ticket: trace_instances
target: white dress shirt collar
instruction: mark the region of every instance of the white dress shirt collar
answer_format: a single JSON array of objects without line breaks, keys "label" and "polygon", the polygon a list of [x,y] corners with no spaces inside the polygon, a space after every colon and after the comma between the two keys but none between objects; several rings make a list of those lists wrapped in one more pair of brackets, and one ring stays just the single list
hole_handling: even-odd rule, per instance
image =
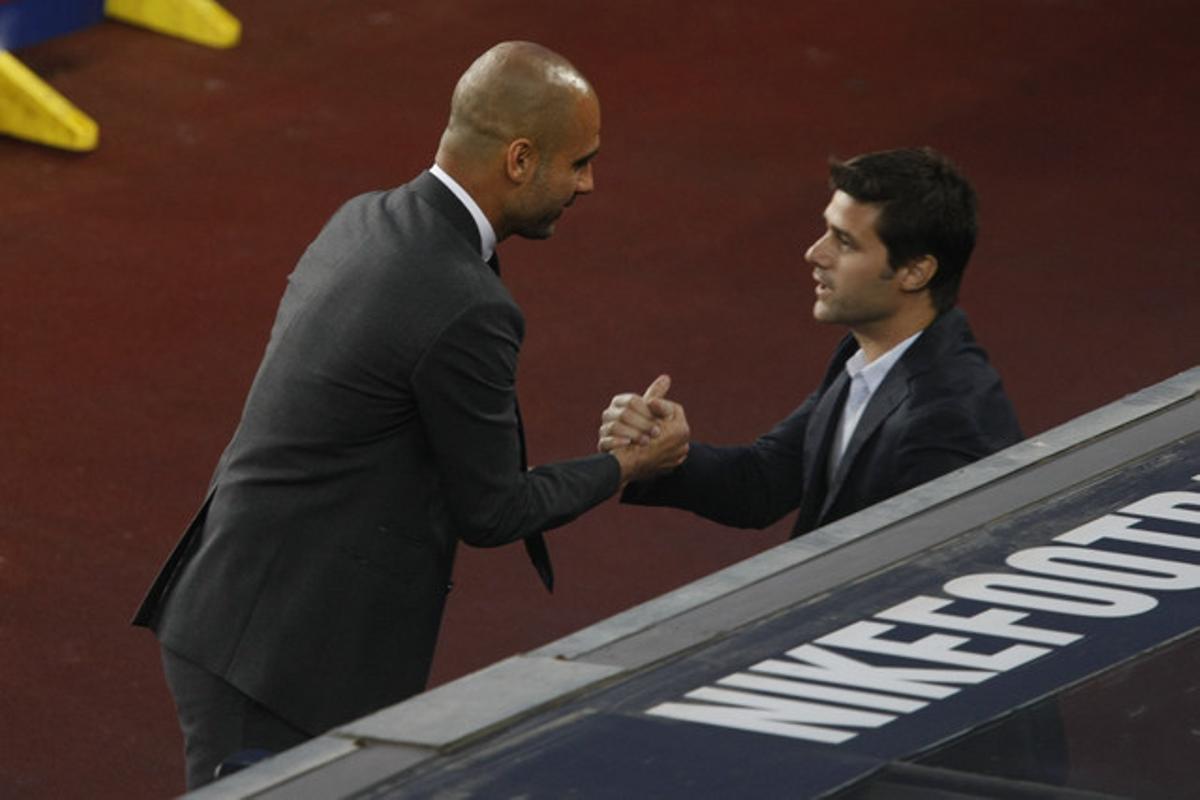
[{"label": "white dress shirt collar", "polygon": [[865,382],[868,390],[868,397],[873,394],[893,366],[921,334],[923,330],[907,338],[870,363],[865,363],[866,359],[864,351],[860,348],[847,361],[845,365],[846,372],[852,380],[860,375]]},{"label": "white dress shirt collar", "polygon": [[833,444],[830,450],[829,473],[832,478],[869,401],[890,370],[923,331],[919,331],[892,348],[888,352],[868,364],[864,352],[860,347],[843,365],[850,379],[850,387],[838,421]]},{"label": "white dress shirt collar", "polygon": [[429,170],[438,179],[454,194],[470,213],[475,222],[479,232],[480,240],[481,257],[486,262],[490,260],[494,254],[497,242],[495,233],[490,223],[478,205],[466,190],[453,178],[435,163]]}]

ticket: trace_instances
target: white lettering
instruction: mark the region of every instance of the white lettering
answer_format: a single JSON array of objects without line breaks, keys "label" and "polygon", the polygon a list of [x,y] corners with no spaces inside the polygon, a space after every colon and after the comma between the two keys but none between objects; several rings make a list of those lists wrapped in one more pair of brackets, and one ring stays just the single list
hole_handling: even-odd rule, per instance
[{"label": "white lettering", "polygon": [[1200,525],[1200,493],[1180,491],[1155,494],[1123,508],[1119,512],[1139,516],[1170,520]]},{"label": "white lettering", "polygon": [[894,625],[863,621],[851,625],[817,639],[818,643],[846,649],[890,655],[917,660],[949,664],[996,671],[1006,671],[1050,652],[1048,648],[1019,644],[989,655],[960,651],[957,647],[968,642],[968,638],[943,634],[930,634],[912,642],[906,642],[879,638],[884,634],[894,629]]},{"label": "white lettering", "polygon": [[1200,537],[1185,536],[1145,530],[1135,529],[1131,526],[1143,521],[1138,518],[1123,517],[1112,515],[1105,516],[1057,536],[1054,540],[1087,546],[1103,539],[1111,539],[1161,547],[1200,552]]},{"label": "white lettering", "polygon": [[[1200,566],[1174,561],[1078,547],[1044,546],[1023,550],[1013,554],[1006,560],[1010,566],[1024,571],[1121,586],[1161,590],[1186,590],[1200,587]],[[1117,569],[1105,569],[1079,564],[1106,565]]]},{"label": "white lettering", "polygon": [[[658,716],[833,744],[838,744],[855,737],[855,733],[820,726],[825,725],[865,728],[876,728],[895,719],[894,715],[852,710],[737,691],[705,687],[688,693],[684,697],[699,703],[664,703],[649,709],[647,713]],[[707,705],[702,702],[718,703],[724,705]]]},{"label": "white lettering", "polygon": [[745,673],[737,673],[717,681],[721,685],[736,688],[833,702],[844,705],[905,713],[909,713],[925,706],[926,702],[876,693],[841,689],[792,680],[766,677]]},{"label": "white lettering", "polygon": [[[894,720],[961,691],[960,686],[977,684],[1083,638],[1083,634],[1021,624],[1031,614],[1011,608],[1091,618],[1133,617],[1156,608],[1157,598],[1129,588],[1160,590],[1200,589],[1200,564],[1092,548],[1103,539],[1200,554],[1200,531],[1194,536],[1147,529],[1155,519],[1200,526],[1200,492],[1174,491],[1152,495],[1055,537],[1057,544],[1026,548],[1010,555],[1005,564],[1021,573],[979,573],[951,579],[942,588],[950,597],[993,605],[970,615],[953,612],[956,600],[922,594],[786,652],[786,656],[766,660],[647,711],[650,715],[837,745]],[[828,648],[863,652],[959,668],[878,666],[834,652]],[[990,654],[961,649],[979,636],[1018,641]],[[974,635],[966,636],[924,632],[930,628]],[[892,631],[905,624],[919,629]]]},{"label": "white lettering", "polygon": [[812,644],[805,644],[788,651],[787,655],[801,664],[772,660],[761,662],[751,667],[755,671],[842,685],[940,700],[955,693],[959,690],[938,684],[978,684],[995,675],[994,671],[921,669],[897,667],[879,667],[837,654]]},{"label": "white lettering", "polygon": [[1114,588],[1086,585],[1053,579],[1004,573],[981,573],[954,579],[944,585],[942,590],[953,596],[1001,605],[1087,617],[1124,617],[1137,615],[1153,609],[1157,604],[1157,599],[1144,594]]},{"label": "white lettering", "polygon": [[1083,637],[1079,634],[1014,624],[1030,614],[993,608],[971,616],[964,617],[938,611],[956,601],[926,596],[919,596],[879,613],[877,617],[885,620],[937,628],[977,633],[996,637],[1054,645],[1067,645]]}]

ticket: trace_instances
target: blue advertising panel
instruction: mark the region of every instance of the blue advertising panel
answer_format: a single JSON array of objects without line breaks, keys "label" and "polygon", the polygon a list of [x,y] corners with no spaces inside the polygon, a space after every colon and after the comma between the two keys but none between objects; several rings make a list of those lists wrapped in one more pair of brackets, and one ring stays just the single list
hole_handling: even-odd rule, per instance
[{"label": "blue advertising panel", "polygon": [[104,0],[0,0],[0,50],[11,50],[27,46],[100,22],[104,17]]},{"label": "blue advertising panel", "polygon": [[372,797],[424,796],[447,790],[469,796],[679,797],[690,785],[698,796],[818,796],[851,785],[898,759],[911,758],[1200,629],[1200,435],[1194,434],[1111,473],[1023,509],[812,601],[803,603],[698,650],[518,726],[493,742],[370,791]]}]

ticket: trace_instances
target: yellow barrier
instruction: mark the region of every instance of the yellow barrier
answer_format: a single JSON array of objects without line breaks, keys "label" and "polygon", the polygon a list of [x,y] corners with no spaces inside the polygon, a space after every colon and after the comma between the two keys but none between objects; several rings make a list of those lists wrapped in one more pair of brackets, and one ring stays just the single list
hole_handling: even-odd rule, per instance
[{"label": "yellow barrier", "polygon": [[39,78],[8,52],[0,50],[0,133],[59,148],[76,151],[89,151],[96,148],[99,136],[98,126],[94,121]]},{"label": "yellow barrier", "polygon": [[108,17],[211,47],[226,48],[236,45],[240,38],[241,27],[239,21],[213,0],[106,0],[105,12]]},{"label": "yellow barrier", "polygon": [[[96,123],[33,73],[7,51],[0,50],[0,133],[65,150],[89,151],[98,147],[99,131]],[[108,17],[210,47],[229,48],[237,44],[241,34],[241,23],[213,0],[105,0],[105,12]]]}]

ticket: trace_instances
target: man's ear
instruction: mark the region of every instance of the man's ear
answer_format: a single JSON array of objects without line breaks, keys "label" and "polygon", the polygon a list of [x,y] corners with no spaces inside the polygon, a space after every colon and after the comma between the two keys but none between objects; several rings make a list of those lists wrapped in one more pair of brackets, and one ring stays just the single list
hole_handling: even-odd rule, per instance
[{"label": "man's ear", "polygon": [[929,254],[913,259],[898,269],[901,290],[907,292],[918,292],[924,290],[937,272],[938,266],[937,259]]},{"label": "man's ear", "polygon": [[521,138],[511,141],[507,147],[505,165],[508,178],[515,183],[523,185],[532,179],[538,163],[538,153],[530,139]]}]

